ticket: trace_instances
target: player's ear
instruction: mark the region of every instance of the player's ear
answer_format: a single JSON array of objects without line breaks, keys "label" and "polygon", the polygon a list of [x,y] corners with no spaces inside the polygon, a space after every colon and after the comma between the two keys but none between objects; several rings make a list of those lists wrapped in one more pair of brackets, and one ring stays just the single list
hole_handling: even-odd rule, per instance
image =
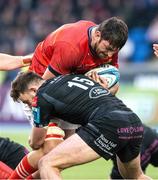
[{"label": "player's ear", "polygon": [[100,38],[101,36],[101,32],[98,30],[95,31],[95,36],[96,38]]}]

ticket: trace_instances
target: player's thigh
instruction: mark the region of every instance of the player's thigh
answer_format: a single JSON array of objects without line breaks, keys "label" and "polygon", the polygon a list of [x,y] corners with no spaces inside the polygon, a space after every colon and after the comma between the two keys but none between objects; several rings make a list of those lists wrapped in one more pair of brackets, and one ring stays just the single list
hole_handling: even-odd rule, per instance
[{"label": "player's thigh", "polygon": [[40,166],[44,165],[42,166],[48,165],[60,168],[62,169],[73,166],[73,165],[77,165],[92,161],[97,159],[101,157],[90,147],[82,140],[78,134],[75,134],[73,135],[61,143],[50,152],[46,155],[40,160]]}]

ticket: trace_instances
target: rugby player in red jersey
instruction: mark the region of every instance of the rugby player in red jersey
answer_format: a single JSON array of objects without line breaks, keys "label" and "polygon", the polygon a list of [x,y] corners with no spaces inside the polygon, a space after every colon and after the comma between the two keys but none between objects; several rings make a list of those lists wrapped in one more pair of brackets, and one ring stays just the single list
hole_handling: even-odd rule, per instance
[{"label": "rugby player in red jersey", "polygon": [[[75,23],[66,24],[62,26],[47,36],[44,41],[40,42],[35,49],[34,54],[32,58],[32,62],[29,68],[29,70],[33,71],[38,74],[44,77],[44,79],[48,79],[54,76],[71,73],[82,74],[97,66],[109,63],[117,67],[118,67],[118,51],[122,48],[126,41],[128,36],[128,30],[127,26],[124,21],[116,17],[112,17],[104,21],[98,25],[90,21],[79,21]],[[16,58],[13,56],[9,56],[7,61],[8,61],[7,71],[16,67],[20,67],[18,63],[18,58],[21,62],[21,66],[28,63],[25,57],[16,56]],[[0,54],[1,63],[0,65],[0,69],[5,69],[3,65],[6,61],[4,62],[8,55]],[[12,63],[14,58],[14,65],[8,62],[12,61]]]},{"label": "rugby player in red jersey", "polygon": [[[120,19],[116,17],[111,17],[98,25],[90,21],[79,21],[75,23],[66,24],[62,26],[53,32],[48,35],[44,40],[38,44],[34,52],[31,63],[29,67],[29,70],[34,72],[43,77],[43,79],[47,79],[63,74],[68,74],[72,73],[79,74],[83,74],[92,69],[98,66],[106,64],[111,64],[118,68],[118,51],[123,47],[127,40],[128,36],[128,28],[125,22]],[[30,58],[24,57],[13,56],[9,56],[7,63],[4,61],[8,55],[0,54],[1,63],[0,64],[0,70],[4,70],[8,62],[7,70],[10,70],[16,67],[23,66],[29,65]],[[118,86],[115,86],[116,90],[112,90],[115,94],[118,90]],[[19,65],[18,59],[21,61]],[[106,80],[104,84],[107,84]]]},{"label": "rugby player in red jersey", "polygon": [[67,24],[63,25],[55,31],[48,35],[45,40],[39,43],[34,52],[34,55],[32,59],[32,63],[29,69],[35,72],[40,75],[45,79],[48,79],[54,76],[65,74],[74,73],[79,74],[83,74],[91,69],[101,65],[109,63],[117,67],[118,67],[118,52],[126,42],[128,34],[128,29],[126,24],[121,20],[115,17],[106,20],[97,26],[95,23],[88,21],[79,21],[75,23]]}]

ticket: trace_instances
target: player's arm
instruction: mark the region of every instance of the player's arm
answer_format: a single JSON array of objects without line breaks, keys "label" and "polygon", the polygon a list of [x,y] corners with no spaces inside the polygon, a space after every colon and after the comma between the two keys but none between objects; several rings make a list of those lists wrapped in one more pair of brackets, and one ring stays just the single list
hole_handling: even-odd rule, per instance
[{"label": "player's arm", "polygon": [[[54,116],[52,115],[54,111],[54,106],[49,101],[49,97],[47,100],[47,95],[45,98],[43,94],[41,95],[39,95],[36,99],[35,97],[35,102],[32,107],[33,121],[33,126],[31,135],[30,140],[30,146],[34,149],[38,149],[44,145],[45,139],[47,143],[49,139],[52,139],[55,147],[55,145],[56,145],[63,140],[64,136],[64,132],[60,128],[56,122],[52,122],[51,119],[52,120]],[[48,128],[44,128],[47,126],[48,126]],[[56,120],[57,122],[59,121],[57,120]],[[50,122],[51,121],[51,124]]]},{"label": "player's arm", "polygon": [[77,51],[71,44],[63,42],[61,42],[55,45],[52,57],[47,69],[42,77],[44,79],[49,79],[55,77],[53,76],[58,76],[64,74],[68,74],[72,73],[75,69],[78,63],[78,59],[80,59],[79,55],[80,55]]},{"label": "player's arm", "polygon": [[156,56],[157,58],[158,56],[158,44],[153,44],[153,47],[154,53]]},{"label": "player's arm", "polygon": [[43,127],[44,128],[34,127],[32,129],[31,135],[29,140],[29,144],[32,149],[36,150],[40,148],[42,146],[43,146],[47,131],[48,130]]},{"label": "player's arm", "polygon": [[25,56],[14,56],[2,53],[0,53],[0,70],[11,70],[16,69],[22,67],[29,66],[31,63],[31,61],[33,54],[32,54]]},{"label": "player's arm", "polygon": [[33,127],[32,129],[31,138],[30,136],[30,141],[29,143],[32,148],[32,149],[36,150],[42,147],[43,149],[44,154],[48,153],[51,149],[55,147],[60,143],[62,142],[65,136],[65,132],[60,128],[56,122],[50,122],[48,126],[49,127],[42,127],[44,128],[37,127]]},{"label": "player's arm", "polygon": [[51,109],[52,111],[51,104],[46,101],[42,96],[37,96],[39,97],[35,97],[34,104],[32,106],[33,121],[33,125],[29,141],[29,144],[32,149],[36,150],[43,146],[47,131],[48,130],[44,127],[48,125],[48,120],[50,119]]}]

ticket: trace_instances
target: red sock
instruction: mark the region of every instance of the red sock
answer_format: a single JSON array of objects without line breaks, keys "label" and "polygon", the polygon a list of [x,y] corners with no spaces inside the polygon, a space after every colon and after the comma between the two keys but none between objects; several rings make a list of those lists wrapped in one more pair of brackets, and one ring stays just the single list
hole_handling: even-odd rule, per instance
[{"label": "red sock", "polygon": [[26,178],[24,179],[28,180],[32,179],[30,180],[34,179],[33,175],[32,174],[30,175]]},{"label": "red sock", "polygon": [[13,171],[12,169],[1,161],[0,162],[0,179],[6,179],[10,176]]},{"label": "red sock", "polygon": [[27,154],[21,161],[14,171],[12,173],[10,177],[8,178],[11,179],[23,179],[25,178],[36,171],[38,170],[36,169],[35,169],[29,164],[27,156]]}]

